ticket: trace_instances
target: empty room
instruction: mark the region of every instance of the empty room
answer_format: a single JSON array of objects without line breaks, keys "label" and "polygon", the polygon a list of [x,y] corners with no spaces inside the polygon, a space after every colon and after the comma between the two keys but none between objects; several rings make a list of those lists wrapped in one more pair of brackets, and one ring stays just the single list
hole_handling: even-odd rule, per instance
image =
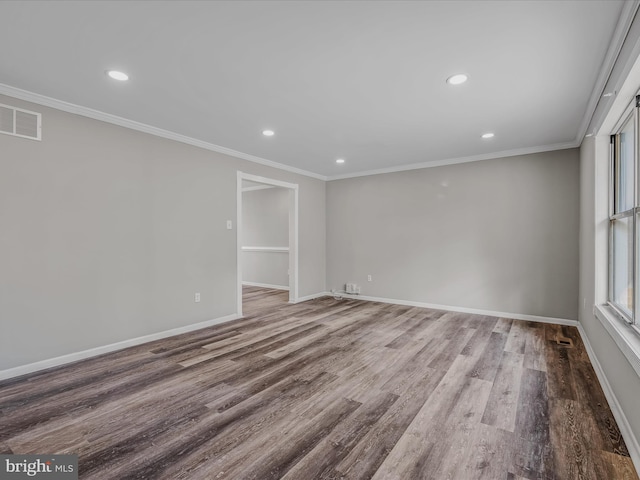
[{"label": "empty room", "polygon": [[0,2],[0,479],[159,479],[594,480],[639,479],[640,458],[640,0],[474,1],[4,1]]}]

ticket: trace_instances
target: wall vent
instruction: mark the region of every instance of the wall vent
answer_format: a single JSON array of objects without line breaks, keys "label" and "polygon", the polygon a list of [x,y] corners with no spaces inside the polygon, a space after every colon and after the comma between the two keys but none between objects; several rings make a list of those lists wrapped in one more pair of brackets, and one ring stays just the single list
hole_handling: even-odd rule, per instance
[{"label": "wall vent", "polygon": [[5,105],[0,104],[0,133],[37,140],[41,140],[41,114]]}]

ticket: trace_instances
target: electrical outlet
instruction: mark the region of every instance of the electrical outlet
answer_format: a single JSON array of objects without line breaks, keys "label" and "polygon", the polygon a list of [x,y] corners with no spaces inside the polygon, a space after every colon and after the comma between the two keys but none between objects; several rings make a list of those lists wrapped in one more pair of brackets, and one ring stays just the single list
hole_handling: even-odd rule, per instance
[{"label": "electrical outlet", "polygon": [[368,282],[371,282],[372,280],[372,275],[368,275],[367,278]]},{"label": "electrical outlet", "polygon": [[194,296],[194,300],[197,304],[199,301],[200,303],[201,297],[199,292],[196,292]]}]

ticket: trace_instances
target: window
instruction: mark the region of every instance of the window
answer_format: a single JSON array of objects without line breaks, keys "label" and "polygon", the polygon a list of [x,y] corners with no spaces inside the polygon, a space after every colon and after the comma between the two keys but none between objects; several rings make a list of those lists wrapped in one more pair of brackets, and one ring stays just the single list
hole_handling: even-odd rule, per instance
[{"label": "window", "polygon": [[640,272],[638,245],[640,237],[640,215],[637,175],[639,170],[636,150],[638,126],[638,104],[624,119],[616,134],[611,136],[611,186],[609,228],[609,260],[610,264],[609,293],[609,303],[626,322],[640,327],[640,303],[637,298]]}]

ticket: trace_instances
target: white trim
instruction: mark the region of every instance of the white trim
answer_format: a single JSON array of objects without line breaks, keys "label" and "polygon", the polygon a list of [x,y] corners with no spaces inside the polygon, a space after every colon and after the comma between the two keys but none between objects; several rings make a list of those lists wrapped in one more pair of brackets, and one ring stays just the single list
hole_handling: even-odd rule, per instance
[{"label": "white trim", "polygon": [[289,287],[287,286],[268,284],[254,282],[242,281],[242,285],[245,286],[251,286],[265,288],[279,290],[289,291]]},{"label": "white trim", "polygon": [[[621,51],[638,8],[638,0],[630,2],[624,2],[621,12],[604,59],[601,65],[598,76],[591,93],[584,116],[577,132],[576,141],[579,145],[586,134],[604,92],[605,88],[613,70],[616,62]],[[615,100],[615,96],[612,96],[609,101]]]},{"label": "white trim", "polygon": [[609,334],[635,371],[640,377],[640,335],[633,330],[631,326],[627,324],[605,306],[598,305],[593,308],[594,315],[600,322]]},{"label": "white trim", "polygon": [[4,370],[0,370],[0,380],[3,380],[23,375],[89,358],[157,340],[209,327],[215,325],[227,322],[240,318],[237,314],[231,314],[226,316],[177,328],[122,341],[111,344],[98,347],[53,358],[40,361]]},{"label": "white trim", "polygon": [[391,173],[450,165],[464,163],[502,158],[520,155],[525,155],[550,151],[554,151],[579,147],[582,140],[556,144],[522,148],[505,151],[482,154],[464,157],[459,157],[435,161],[404,165],[358,172],[329,176],[325,179],[329,181],[344,179],[365,176]]},{"label": "white trim", "polygon": [[615,98],[609,106],[608,110],[604,119],[594,128],[595,135],[605,135],[609,140],[609,136],[618,129],[617,126],[624,116],[631,112],[635,105],[635,97],[640,93],[639,89],[640,81],[640,62],[637,58],[626,79],[619,89]]},{"label": "white trim", "polygon": [[243,246],[241,251],[250,252],[260,252],[283,253],[288,253],[290,248],[286,247],[271,247],[249,246]]},{"label": "white trim", "polygon": [[257,186],[243,187],[242,190],[243,192],[247,192],[261,190],[278,188],[270,185],[259,185]]},{"label": "white trim", "polygon": [[[28,110],[5,104],[0,104],[0,108],[1,107],[11,110],[13,113],[13,118],[12,120],[13,132],[8,132],[0,129],[0,133],[12,136],[28,139],[34,140],[41,141],[42,123],[42,114],[38,112]],[[36,130],[37,136],[35,137],[26,135],[18,134],[17,131],[17,112],[20,112],[36,116],[37,120]]]},{"label": "white trim", "polygon": [[[380,297],[376,297],[339,293],[338,295],[345,298],[384,303],[411,306],[455,312],[466,313],[497,317],[520,320],[563,325],[574,326],[578,326],[578,321],[569,319],[542,316],[495,311],[472,308],[452,306],[405,300],[392,299]],[[330,292],[326,292],[327,297],[335,295]]]},{"label": "white trim", "polygon": [[237,184],[236,201],[237,205],[236,220],[236,240],[237,256],[236,260],[237,274],[237,285],[236,300],[237,304],[236,311],[239,316],[243,316],[242,285],[242,207],[242,198],[243,194],[242,189],[243,176],[242,172],[237,171]]},{"label": "white trim", "polygon": [[586,349],[588,355],[597,377],[600,383],[612,413],[617,423],[623,437],[632,461],[637,471],[640,471],[640,445],[626,416],[619,402],[595,353],[591,345],[588,337],[581,324],[578,324],[578,330]]},{"label": "white trim", "polygon": [[289,274],[289,283],[290,289],[289,302],[295,303],[298,301],[299,287],[299,186],[296,184],[290,194],[289,203]]},{"label": "white trim", "polygon": [[276,162],[169,131],[114,115],[24,90],[4,84],[0,84],[0,94],[74,114],[116,125],[160,137],[249,161],[293,173],[325,181],[335,180],[434,167],[521,155],[573,148],[579,147],[582,137],[578,140],[571,142],[531,147],[464,157],[459,157],[435,161],[404,165],[340,175],[323,175]]},{"label": "white trim", "polygon": [[633,112],[635,108],[635,97],[629,101],[627,106],[624,110],[618,121],[615,125],[612,131],[617,134],[622,128],[624,124],[633,118]]},{"label": "white trim", "polygon": [[290,183],[257,175],[249,174],[238,171],[238,173],[242,175],[242,180],[245,180],[257,183],[264,183],[268,185],[273,186],[291,189],[299,188],[297,184]]},{"label": "white trim", "polygon": [[299,185],[265,177],[248,174],[238,170],[237,173],[237,236],[236,240],[237,244],[237,311],[238,315],[242,316],[242,199],[242,184],[243,180],[290,189],[289,214],[289,303],[298,303],[299,267],[299,258],[298,254],[299,246]]},{"label": "white trim", "polygon": [[139,122],[67,102],[24,90],[4,84],[0,84],[0,94],[82,116],[142,132],[223,154],[286,171],[326,181],[326,176],[321,175],[301,169],[217,145],[190,137]]},{"label": "white trim", "polygon": [[311,300],[332,295],[328,292],[320,292],[318,293],[317,293],[298,298],[296,302],[289,301],[291,302],[288,302],[294,304],[296,303],[300,303]]}]

